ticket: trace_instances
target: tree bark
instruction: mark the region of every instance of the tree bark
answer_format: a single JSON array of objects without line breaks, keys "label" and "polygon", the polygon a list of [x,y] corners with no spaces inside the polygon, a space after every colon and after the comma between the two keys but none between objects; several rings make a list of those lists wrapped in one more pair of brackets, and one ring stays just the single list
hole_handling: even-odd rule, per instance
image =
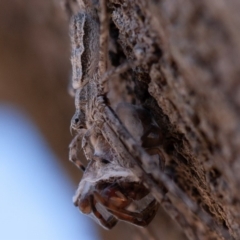
[{"label": "tree bark", "polygon": [[[240,24],[240,3],[236,0],[191,1],[185,0],[175,1],[145,0],[108,0],[108,9],[110,20],[110,34],[118,47],[110,53],[112,66],[118,65],[125,60],[132,61],[137,54],[145,57],[141,65],[130,71],[123,76],[126,80],[134,85],[133,91],[139,102],[151,111],[160,127],[164,137],[162,146],[166,160],[166,173],[188,198],[207,213],[220,229],[220,235],[215,232],[213,227],[198,214],[193,214],[187,205],[172,192],[168,191],[169,202],[165,202],[154,220],[146,230],[137,228],[123,222],[110,232],[102,231],[103,239],[187,239],[224,239],[240,239],[239,225],[240,217],[238,185],[240,181],[238,174],[240,167],[240,86],[239,76],[240,38],[239,28]],[[12,0],[0,2],[0,48],[1,52],[0,65],[0,100],[14,103],[25,108],[31,115],[43,132],[69,174],[76,183],[79,179],[79,172],[67,161],[69,138],[69,123],[74,110],[73,100],[66,94],[70,69],[69,60],[70,56],[68,34],[67,19],[58,5],[46,0],[40,2],[35,0],[21,2]],[[171,220],[168,215],[176,219]]]}]

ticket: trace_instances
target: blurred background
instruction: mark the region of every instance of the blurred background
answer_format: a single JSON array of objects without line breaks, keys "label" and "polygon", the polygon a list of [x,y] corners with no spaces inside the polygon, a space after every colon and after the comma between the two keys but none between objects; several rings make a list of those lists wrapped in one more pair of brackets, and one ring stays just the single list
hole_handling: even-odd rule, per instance
[{"label": "blurred background", "polygon": [[47,144],[42,135],[24,111],[18,108],[2,103],[0,106],[0,131],[1,135],[0,140],[0,187],[1,191],[0,206],[0,224],[1,228],[0,235],[0,239],[50,239],[57,239],[61,240],[68,239],[83,239],[90,240],[99,239],[89,219],[78,213],[74,207],[70,204],[70,197],[74,191],[73,185],[70,180],[66,175],[64,169],[57,163],[57,158]]},{"label": "blurred background", "polygon": [[[68,33],[67,20],[58,1],[16,1],[0,1],[0,187],[1,191],[0,206],[0,239],[4,240],[53,239],[78,239],[97,240],[99,235],[91,220],[80,213],[72,204],[72,198],[81,176],[68,161],[68,145],[71,139],[69,131],[69,122],[74,111],[73,100],[67,95],[67,86],[70,73]],[[71,179],[71,175],[75,175],[75,180]]]},{"label": "blurred background", "polygon": [[[71,71],[70,60],[70,49],[67,18],[61,7],[61,1],[37,0],[1,0],[0,5],[0,188],[1,192],[0,205],[0,240],[15,240],[66,239],[70,240],[81,239],[89,240],[106,239],[130,239],[126,237],[135,235],[135,239],[153,239],[145,229],[140,230],[128,224],[119,223],[113,231],[100,230],[91,219],[83,215],[73,206],[72,198],[82,175],[68,160],[68,146],[72,137],[69,131],[70,120],[74,112],[74,101],[66,92]],[[158,215],[149,228],[158,230],[156,234],[159,238],[164,235],[169,237],[164,239],[185,239],[166,214],[161,209]],[[172,227],[167,229],[170,221]],[[161,229],[157,228],[161,224]]]}]

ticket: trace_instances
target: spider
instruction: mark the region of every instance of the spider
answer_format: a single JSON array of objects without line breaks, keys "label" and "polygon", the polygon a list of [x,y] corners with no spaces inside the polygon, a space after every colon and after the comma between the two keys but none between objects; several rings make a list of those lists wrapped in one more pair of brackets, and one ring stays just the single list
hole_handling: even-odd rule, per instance
[{"label": "spider", "polygon": [[[118,220],[126,221],[139,226],[146,226],[152,221],[158,209],[158,203],[141,181],[132,171],[121,164],[119,157],[104,138],[98,133],[91,134],[83,147],[85,151],[85,155],[88,156],[89,163],[86,169],[75,154],[76,147],[70,146],[70,152],[73,151],[70,155],[75,164],[84,171],[84,173],[75,196],[74,201],[75,206],[78,206],[81,212],[90,216],[106,229],[110,229],[115,226]],[[146,109],[128,104],[124,103],[117,107],[116,111],[123,123],[141,145],[145,147],[148,153],[152,156],[152,160],[156,162],[161,172],[164,167],[164,158],[160,150],[157,146],[161,138],[159,135],[159,129]],[[135,124],[135,129],[133,132],[132,124]]]},{"label": "spider", "polygon": [[[105,88],[106,81],[114,74],[118,74],[126,70],[129,66],[124,64],[113,71],[107,71],[107,30],[106,9],[105,0],[100,0],[100,26],[95,12],[86,5],[84,10],[73,16],[71,22],[72,47],[73,51],[72,57],[73,75],[72,86],[75,92],[75,99],[76,111],[71,122],[71,128],[76,130],[77,134],[70,145],[69,159],[84,172],[74,199],[74,204],[84,213],[94,218],[99,224],[105,228],[110,229],[120,220],[126,221],[139,226],[145,226],[150,223],[157,211],[158,207],[158,203],[142,180],[142,171],[137,168],[133,163],[135,158],[143,168],[148,167],[145,163],[147,161],[151,163],[151,169],[145,169],[148,175],[152,174],[152,169],[158,172],[163,170],[164,164],[164,158],[158,146],[162,140],[162,136],[159,128],[149,112],[141,106],[136,106],[126,103],[119,104],[115,111],[109,106],[106,95]],[[85,156],[89,162],[86,168],[77,156],[79,140],[81,141]],[[100,40],[96,37],[100,34]]]}]

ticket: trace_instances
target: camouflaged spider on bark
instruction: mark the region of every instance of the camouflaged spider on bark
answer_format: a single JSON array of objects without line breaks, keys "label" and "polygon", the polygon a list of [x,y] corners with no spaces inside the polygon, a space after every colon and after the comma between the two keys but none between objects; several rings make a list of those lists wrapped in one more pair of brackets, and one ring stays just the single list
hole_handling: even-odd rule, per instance
[{"label": "camouflaged spider on bark", "polygon": [[[113,70],[107,70],[108,34],[108,25],[105,1],[100,1],[99,20],[95,9],[85,5],[77,14],[72,16],[70,24],[70,31],[72,46],[72,56],[71,60],[73,69],[72,84],[75,94],[75,101],[76,111],[71,122],[71,128],[76,130],[77,134],[70,145],[69,159],[78,167],[83,170],[84,174],[74,198],[74,203],[82,212],[91,216],[101,225],[108,229],[113,227],[119,219],[141,226],[147,225],[154,217],[158,208],[158,203],[144,184],[141,178],[142,172],[133,163],[132,158],[136,158],[140,165],[146,168],[146,160],[151,163],[156,171],[162,171],[164,164],[163,156],[158,146],[162,140],[158,126],[147,110],[141,107],[125,103],[119,104],[115,113],[109,105],[105,89],[105,84],[110,77],[125,71],[130,64],[124,64]],[[86,157],[89,162],[86,168],[77,156],[79,140],[80,141]],[[149,153],[147,154],[143,148]]]}]

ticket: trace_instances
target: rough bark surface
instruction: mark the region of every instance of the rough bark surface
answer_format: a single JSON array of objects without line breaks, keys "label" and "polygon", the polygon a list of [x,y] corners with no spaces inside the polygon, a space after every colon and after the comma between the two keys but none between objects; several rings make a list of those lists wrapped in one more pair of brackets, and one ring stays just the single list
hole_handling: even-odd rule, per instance
[{"label": "rough bark surface", "polygon": [[[176,184],[199,206],[203,208],[220,227],[228,232],[235,239],[240,239],[239,223],[240,225],[239,192],[238,187],[240,180],[240,101],[239,65],[240,53],[240,18],[239,14],[240,4],[237,0],[206,1],[170,0],[166,1],[154,0],[109,0],[108,10],[111,15],[111,35],[118,42],[118,47],[111,57],[112,65],[117,65],[126,59],[132,60],[138,48],[144,49],[144,56],[155,56],[152,60],[146,62],[134,70],[125,74],[126,79],[134,83],[138,100],[152,112],[161,128],[164,136],[163,147],[167,161],[166,170]],[[73,110],[73,101],[67,94],[68,74],[70,70],[69,58],[70,58],[67,21],[62,10],[50,1],[12,1],[0,2],[0,48],[1,52],[0,65],[0,100],[14,103],[24,107],[32,116],[60,158],[61,162],[75,182],[80,178],[79,174],[67,160],[67,146],[70,141],[69,124]],[[172,194],[168,193],[172,203],[165,204],[157,216],[147,229],[139,229],[123,222],[110,232],[102,231],[103,239],[186,239],[184,232],[191,239],[222,239],[212,231],[212,226],[208,226],[196,216]],[[180,228],[168,216],[175,216]],[[194,232],[198,233],[191,237]]]}]

